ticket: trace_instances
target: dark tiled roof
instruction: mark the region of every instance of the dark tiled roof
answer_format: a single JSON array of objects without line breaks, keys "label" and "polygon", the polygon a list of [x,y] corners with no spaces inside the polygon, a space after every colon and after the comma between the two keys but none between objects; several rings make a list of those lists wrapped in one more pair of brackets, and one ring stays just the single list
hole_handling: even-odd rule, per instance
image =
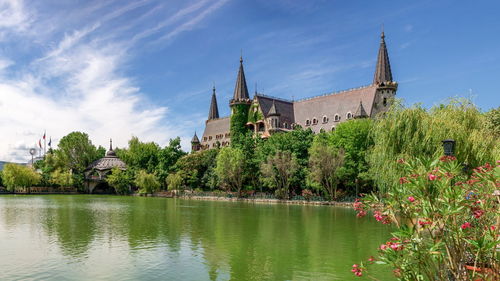
[{"label": "dark tiled roof", "polygon": [[[340,92],[302,100],[294,103],[295,122],[305,128],[311,127],[314,132],[318,132],[322,129],[327,131],[337,124],[334,117],[338,114],[341,122],[347,120],[347,115],[349,112],[353,116],[359,106],[360,100],[362,103],[367,115],[371,116],[372,107],[377,89],[377,85],[371,85],[363,87]],[[306,126],[306,120],[310,120],[312,124],[313,118],[316,118],[318,124],[314,125]],[[323,117],[327,116],[327,122],[323,124]]]},{"label": "dark tiled roof", "polygon": [[216,90],[214,85],[213,90],[213,92],[212,96],[211,101],[208,118],[209,120],[211,119],[215,119],[219,118],[219,114],[217,102],[216,95]]},{"label": "dark tiled roof", "polygon": [[[87,167],[86,171],[87,170],[93,170],[91,169],[98,170],[109,170],[115,167],[117,167],[121,169],[126,169],[126,164],[119,158],[117,156],[112,156],[109,150],[107,154],[105,157],[95,161]],[[114,155],[114,151],[112,151],[113,153],[112,154]]]},{"label": "dark tiled roof", "polygon": [[275,102],[273,99],[272,105],[267,115],[268,116],[275,116],[280,115],[276,109]]},{"label": "dark tiled roof", "polygon": [[[226,142],[231,139],[225,135],[230,133],[230,117],[224,117],[217,119],[207,120],[204,133],[201,142],[202,145],[209,145],[211,149],[218,140],[222,145],[222,142]],[[222,139],[217,139],[216,136],[219,135],[223,135]]]},{"label": "dark tiled roof", "polygon": [[384,31],[381,35],[381,40],[379,49],[375,73],[373,83],[375,84],[379,84],[387,82],[392,82],[393,80],[390,64],[389,59],[388,52],[386,47]]},{"label": "dark tiled roof", "polygon": [[280,113],[280,122],[288,122],[288,124],[294,123],[294,107],[292,102],[284,100],[258,94],[256,96],[261,109],[264,114],[266,118],[268,117],[274,102],[276,112]]},{"label": "dark tiled roof", "polygon": [[199,139],[196,133],[196,131],[191,141],[191,143],[200,143]]},{"label": "dark tiled roof", "polygon": [[245,77],[243,65],[243,60],[244,59],[240,58],[240,65],[236,83],[233,98],[233,100],[239,101],[240,100],[248,100],[249,96]]}]

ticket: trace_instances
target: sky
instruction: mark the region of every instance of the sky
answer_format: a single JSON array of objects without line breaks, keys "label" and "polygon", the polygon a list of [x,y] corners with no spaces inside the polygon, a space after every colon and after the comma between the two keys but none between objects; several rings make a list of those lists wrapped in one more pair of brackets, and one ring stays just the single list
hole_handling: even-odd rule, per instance
[{"label": "sky", "polygon": [[212,86],[216,85],[220,116],[229,115],[228,102],[233,93],[240,57],[242,53],[249,90],[287,99],[298,99],[366,85],[372,82],[382,26],[384,30],[394,78],[399,84],[397,95],[409,105],[420,102],[427,108],[456,96],[471,98],[483,111],[500,106],[498,82],[500,78],[500,1],[409,1],[261,0],[96,0],[46,0],[42,1],[0,0],[0,161],[26,162],[30,157],[28,150],[36,145],[45,131],[55,148],[59,139],[73,131],[86,131],[94,144],[107,147],[110,137],[116,146],[125,147],[132,136],[165,146],[171,138],[180,136],[184,150],[190,150],[189,142],[195,131],[202,135],[209,108]]}]

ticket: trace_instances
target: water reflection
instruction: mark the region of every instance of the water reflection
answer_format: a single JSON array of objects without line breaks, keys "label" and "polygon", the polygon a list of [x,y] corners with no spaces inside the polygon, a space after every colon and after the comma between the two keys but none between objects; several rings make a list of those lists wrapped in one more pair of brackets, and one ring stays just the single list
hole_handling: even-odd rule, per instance
[{"label": "water reflection", "polygon": [[[312,206],[256,205],[246,203],[195,201],[174,199],[79,195],[75,196],[0,196],[0,249],[4,253],[0,257],[0,264],[7,264],[7,269],[0,273],[0,279],[30,278],[44,280],[70,279],[75,280],[102,279],[138,280],[261,280],[351,280],[350,266],[374,254],[378,245],[387,239],[390,230],[370,219],[356,219],[352,209]],[[383,280],[389,280],[388,270],[374,270],[373,274]],[[10,263],[13,258],[17,264]]]}]

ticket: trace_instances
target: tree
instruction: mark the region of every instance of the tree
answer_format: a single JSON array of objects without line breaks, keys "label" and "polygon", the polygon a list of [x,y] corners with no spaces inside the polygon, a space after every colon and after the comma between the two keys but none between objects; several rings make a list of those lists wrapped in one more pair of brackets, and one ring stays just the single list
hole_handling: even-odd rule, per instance
[{"label": "tree", "polygon": [[222,148],[217,156],[217,163],[215,171],[221,183],[222,184],[230,189],[238,192],[238,195],[241,195],[241,191],[243,183],[245,176],[244,170],[245,166],[245,157],[243,152],[241,149],[229,147],[224,147],[226,148]]},{"label": "tree", "polygon": [[32,168],[26,166],[15,164],[9,163],[4,166],[2,173],[2,180],[8,190],[11,191],[15,190],[16,187],[28,188],[29,193],[29,187],[36,185],[40,182],[41,178],[40,174],[36,173]]},{"label": "tree", "polygon": [[333,132],[328,133],[328,144],[337,148],[343,149],[345,153],[344,165],[339,171],[339,180],[345,187],[356,188],[356,195],[359,193],[357,189],[361,188],[365,192],[372,187],[372,182],[368,174],[368,170],[369,166],[366,160],[366,155],[370,147],[373,146],[373,139],[369,136],[373,121],[370,119],[355,119],[346,122],[340,123]]},{"label": "tree", "polygon": [[309,161],[310,173],[309,172],[310,179],[315,185],[325,192],[330,199],[337,199],[338,169],[344,164],[344,153],[343,149],[338,149],[325,143],[324,141],[315,141],[310,149],[310,157]]},{"label": "tree", "polygon": [[132,178],[129,172],[121,169],[117,167],[114,167],[111,171],[111,173],[106,177],[106,181],[110,186],[114,188],[116,193],[119,194],[126,194],[130,193],[131,190]]},{"label": "tree", "polygon": [[168,190],[178,190],[182,189],[183,185],[183,178],[181,174],[183,172],[178,172],[174,173],[170,173],[167,177],[166,181],[167,181]]},{"label": "tree", "polygon": [[64,171],[60,169],[57,169],[51,173],[49,182],[52,184],[58,185],[62,187],[66,187],[74,185],[73,184],[73,179],[71,171],[72,170]]},{"label": "tree", "polygon": [[403,172],[397,164],[398,159],[410,160],[416,158],[437,158],[443,154],[442,140],[449,139],[454,139],[456,143],[455,148],[455,155],[460,163],[466,163],[470,167],[478,166],[484,163],[493,163],[500,158],[500,143],[494,133],[488,128],[485,115],[469,100],[461,99],[454,99],[447,103],[435,106],[428,110],[418,105],[407,108],[400,103],[395,103],[389,111],[385,113],[384,117],[375,121],[371,133],[374,143],[367,156],[370,167],[370,173],[380,192],[382,193],[395,188]]},{"label": "tree", "polygon": [[187,154],[186,152],[182,151],[180,143],[180,138],[178,137],[174,139],[170,139],[169,145],[162,149],[158,151],[158,165],[156,169],[160,182],[165,182],[168,175],[175,170],[175,165],[178,160],[183,156]]},{"label": "tree", "polygon": [[127,164],[128,168],[135,171],[138,170],[145,170],[149,173],[153,173],[157,170],[158,164],[158,158],[160,150],[159,145],[153,142],[141,142],[137,137],[133,137],[128,143],[129,145],[128,149],[120,149],[116,151],[118,156]]},{"label": "tree", "polygon": [[73,172],[79,173],[85,170],[91,163],[99,158],[99,154],[96,148],[89,139],[88,135],[86,133],[78,132],[72,132],[61,139],[58,145],[58,148],[55,152],[59,166],[64,168],[73,170]]},{"label": "tree", "polygon": [[272,188],[276,189],[278,197],[289,199],[289,193],[290,181],[299,168],[297,162],[296,158],[291,152],[287,151],[278,151],[273,155],[269,156],[266,162],[262,163],[261,168],[261,172],[264,177],[264,182],[268,184]]},{"label": "tree", "polygon": [[147,193],[151,194],[159,190],[160,186],[160,183],[155,175],[151,173],[147,173],[145,170],[141,170],[136,173],[135,182],[135,183],[139,189],[140,193]]},{"label": "tree", "polygon": [[183,184],[190,189],[203,188],[209,187],[205,184],[211,183],[209,181],[211,176],[206,174],[210,171],[214,169],[216,164],[216,158],[220,149],[210,149],[186,155],[178,159],[177,163],[175,165],[173,170],[177,170],[183,178]]}]

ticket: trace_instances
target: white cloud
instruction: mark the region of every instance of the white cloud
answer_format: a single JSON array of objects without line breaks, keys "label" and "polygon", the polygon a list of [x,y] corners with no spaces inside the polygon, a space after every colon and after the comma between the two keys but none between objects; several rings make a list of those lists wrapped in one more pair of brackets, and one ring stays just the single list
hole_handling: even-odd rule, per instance
[{"label": "white cloud", "polygon": [[[125,13],[144,5],[146,1],[136,2],[112,13],[108,13],[96,22],[85,22],[80,28],[63,27],[64,19],[39,16],[35,11],[27,12],[22,1],[0,0],[1,18],[8,19],[0,24],[0,32],[12,32],[26,29],[31,25],[40,30],[39,23],[50,23],[50,28],[43,34],[37,36],[36,32],[27,32],[22,39],[35,46],[50,37],[52,48],[41,48],[41,54],[24,62],[22,68],[17,66],[15,59],[7,58],[0,58],[0,130],[2,134],[0,141],[0,160],[9,161],[27,161],[30,157],[28,149],[36,144],[45,130],[55,146],[61,137],[73,131],[87,132],[95,145],[106,145],[111,137],[117,146],[124,147],[132,135],[136,136],[145,141],[154,141],[164,146],[169,139],[180,135],[183,139],[183,148],[188,149],[194,121],[173,122],[167,123],[168,108],[152,104],[131,77],[124,73],[123,68],[133,54],[129,53],[131,41],[115,41],[109,34],[109,29],[100,34],[100,30],[107,21],[111,26],[113,20]],[[207,16],[222,6],[227,0],[221,0],[199,11],[208,2],[204,0],[180,10],[177,14],[176,22],[166,34],[169,39],[182,32],[192,29]],[[147,37],[170,24],[161,24],[146,28],[140,37]],[[39,17],[40,21],[30,20]]]}]

